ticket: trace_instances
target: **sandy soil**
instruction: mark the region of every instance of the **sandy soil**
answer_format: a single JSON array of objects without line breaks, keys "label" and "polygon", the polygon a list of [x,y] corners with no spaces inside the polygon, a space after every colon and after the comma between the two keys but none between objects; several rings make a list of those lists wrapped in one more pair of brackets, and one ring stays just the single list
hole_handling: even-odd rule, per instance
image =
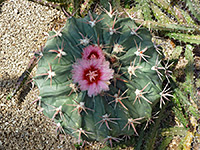
[{"label": "sandy soil", "polygon": [[41,113],[39,113],[40,109],[36,104],[31,104],[31,102],[37,99],[39,93],[36,87],[30,89],[30,86],[26,86],[21,90],[10,100],[6,99],[7,95],[14,89],[15,89],[17,80],[25,70],[32,56],[34,51],[38,50],[45,42],[45,32],[48,32],[58,20],[65,20],[65,16],[58,11],[45,6],[25,0],[9,0],[2,4],[0,16],[0,150],[9,150],[46,149],[74,149],[71,137],[63,137],[67,139],[57,137],[56,130],[56,126],[47,118]]}]

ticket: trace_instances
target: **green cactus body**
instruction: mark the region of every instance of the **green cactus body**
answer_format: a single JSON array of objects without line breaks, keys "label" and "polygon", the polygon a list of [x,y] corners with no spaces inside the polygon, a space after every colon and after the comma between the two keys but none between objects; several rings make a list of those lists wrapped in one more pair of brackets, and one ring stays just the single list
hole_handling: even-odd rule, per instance
[{"label": "green cactus body", "polygon": [[[66,24],[62,30],[60,36],[55,36],[54,31],[49,33],[53,38],[49,38],[44,48],[43,55],[38,64],[37,74],[35,80],[40,92],[41,99],[41,105],[44,114],[50,118],[56,123],[60,123],[65,132],[74,136],[80,140],[84,140],[91,141],[95,140],[100,141],[119,141],[118,137],[125,135],[129,136],[138,134],[135,128],[137,125],[145,121],[151,117],[152,107],[159,101],[162,83],[159,78],[163,78],[162,73],[164,69],[160,64],[160,56],[151,41],[151,37],[148,31],[143,28],[138,28],[130,18],[111,18],[106,14],[97,15],[95,14],[90,14],[84,18],[73,18],[68,19]],[[87,90],[81,90],[78,84],[73,82],[72,75],[73,66],[77,61],[82,59],[83,49],[90,45],[94,45],[101,48],[105,57],[104,61],[109,62],[109,68],[114,71],[113,78],[109,80],[109,90],[103,91],[94,96],[89,96]],[[91,80],[96,77],[95,73]]]}]

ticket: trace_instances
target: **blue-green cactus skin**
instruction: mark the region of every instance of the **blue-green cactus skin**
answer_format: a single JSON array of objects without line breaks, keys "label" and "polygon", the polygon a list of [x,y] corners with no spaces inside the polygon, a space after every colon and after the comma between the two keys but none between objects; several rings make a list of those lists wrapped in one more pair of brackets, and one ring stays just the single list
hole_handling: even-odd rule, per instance
[{"label": "blue-green cactus skin", "polygon": [[[73,18],[68,19],[59,36],[55,36],[55,32],[51,31],[49,37],[54,37],[48,39],[44,48],[43,55],[38,64],[37,74],[35,78],[35,81],[39,89],[41,98],[41,105],[44,114],[55,122],[61,124],[65,132],[74,136],[78,139],[83,139],[89,141],[103,141],[108,137],[119,137],[123,135],[137,135],[132,125],[137,126],[137,123],[132,122],[127,123],[129,118],[135,119],[139,118],[136,122],[142,123],[151,117],[152,109],[159,100],[161,90],[162,82],[159,78],[157,72],[151,68],[155,66],[157,58],[160,59],[160,56],[156,50],[152,42],[150,33],[144,28],[139,28],[136,32],[136,34],[131,33],[131,29],[135,31],[138,28],[134,22],[129,18],[111,18],[106,14],[97,15],[95,14],[91,14],[83,18]],[[76,85],[76,89],[73,90],[72,85],[75,85],[72,80],[72,66],[76,61],[82,57],[83,48],[91,44],[102,46],[107,61],[110,61],[110,67],[115,71],[114,78],[110,81],[109,90],[101,93],[96,96],[90,97],[87,95],[87,91],[81,91]],[[127,109],[126,109],[118,102],[115,107],[115,102],[109,103],[115,99],[113,96],[119,92],[119,97],[124,93],[123,97],[128,97],[121,100],[121,101]],[[139,66],[135,71],[135,75],[129,73],[127,68],[134,63],[135,66]],[[98,22],[92,27],[89,23],[91,16],[102,20]],[[48,52],[51,50],[57,50],[62,49],[65,54],[61,58],[57,57],[57,52]],[[124,50],[118,53],[113,51],[115,44],[120,44]],[[75,106],[77,103],[84,102],[85,111]],[[80,41],[84,37],[90,39],[89,43],[81,44]],[[140,48],[140,54],[144,54],[145,60],[139,56],[136,56],[136,52]],[[113,26],[114,23],[114,29],[118,29],[113,34],[109,32],[109,28]],[[136,91],[144,92],[136,100]],[[112,119],[105,121],[103,118],[106,114]],[[51,76],[49,74],[53,72],[55,74]],[[146,51],[142,52],[141,51],[146,48]],[[158,71],[162,73],[162,69]],[[80,110],[80,115],[77,111]],[[85,132],[80,132],[80,129]],[[47,74],[50,69],[52,70]]]}]

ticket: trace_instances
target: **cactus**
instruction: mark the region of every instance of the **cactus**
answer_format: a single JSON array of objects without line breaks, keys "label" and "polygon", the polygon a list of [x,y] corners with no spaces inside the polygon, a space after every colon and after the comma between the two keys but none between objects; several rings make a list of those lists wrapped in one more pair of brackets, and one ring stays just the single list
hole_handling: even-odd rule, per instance
[{"label": "cactus", "polygon": [[200,21],[200,11],[199,10],[200,2],[195,0],[185,0],[183,1],[187,4],[186,5],[194,16],[195,16],[198,21]]},{"label": "cactus", "polygon": [[196,44],[200,44],[200,36],[198,35],[191,35],[179,33],[166,33],[168,34],[165,34],[171,38],[185,42],[187,42]]},{"label": "cactus", "polygon": [[97,140],[104,143],[108,141],[112,147],[112,142],[120,142],[122,136],[125,135],[127,136],[138,135],[136,128],[138,124],[147,121],[151,116],[152,109],[161,98],[161,105],[168,95],[162,94],[162,81],[164,77],[165,68],[161,66],[161,56],[157,51],[154,44],[151,41],[151,35],[145,28],[137,27],[133,20],[129,18],[121,18],[114,14],[108,15],[104,13],[97,15],[93,13],[89,13],[85,18],[77,18],[72,17],[67,20],[66,24],[62,29],[59,35],[55,36],[55,32],[51,31],[49,34],[50,36],[44,48],[43,55],[38,64],[37,74],[34,79],[39,89],[41,105],[43,109],[43,113],[64,129],[63,131],[76,137],[79,143],[84,140],[91,141]]}]

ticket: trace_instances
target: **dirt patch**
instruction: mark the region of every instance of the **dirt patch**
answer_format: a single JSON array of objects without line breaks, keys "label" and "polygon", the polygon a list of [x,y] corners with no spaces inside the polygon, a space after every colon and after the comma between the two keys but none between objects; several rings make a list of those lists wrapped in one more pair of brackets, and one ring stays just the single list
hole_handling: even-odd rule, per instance
[{"label": "dirt patch", "polygon": [[[30,60],[33,56],[33,52],[39,49],[42,44],[43,46],[46,40],[45,33],[49,31],[57,18],[65,19],[64,15],[60,11],[25,0],[10,0],[4,2],[1,7],[0,22],[0,92],[0,149],[12,150],[17,149],[67,149],[74,149],[73,144],[73,140],[70,136],[57,137],[56,130],[57,126],[53,124],[51,120],[46,117],[40,112],[40,108],[34,104],[30,103],[38,98],[38,89],[29,85],[26,86],[17,93],[13,98],[9,100],[6,98],[11,91],[16,88],[16,84],[17,80],[25,70]],[[35,69],[32,74],[35,75]]]}]

